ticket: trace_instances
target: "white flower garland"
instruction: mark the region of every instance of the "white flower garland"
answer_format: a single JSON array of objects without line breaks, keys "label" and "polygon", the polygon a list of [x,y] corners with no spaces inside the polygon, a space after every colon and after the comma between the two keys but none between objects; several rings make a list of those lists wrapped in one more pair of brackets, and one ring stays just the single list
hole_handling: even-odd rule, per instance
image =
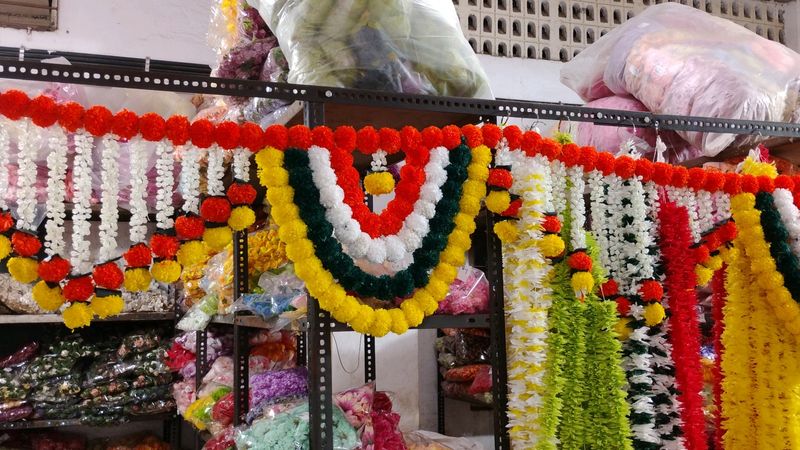
[{"label": "white flower garland", "polygon": [[46,188],[47,197],[46,206],[45,240],[44,245],[47,256],[64,255],[66,247],[64,236],[64,223],[66,215],[66,208],[65,204],[66,192],[65,181],[68,163],[67,159],[68,143],[67,136],[59,126],[51,127],[52,133],[49,139],[49,147],[50,151],[47,157],[48,178]]},{"label": "white flower garland", "polygon": [[572,219],[572,223],[570,227],[570,237],[572,250],[583,249],[587,248],[585,228],[586,219],[585,204],[584,200],[585,182],[583,176],[583,171],[581,167],[572,167],[567,170],[567,176],[570,182],[568,197]]},{"label": "white flower garland", "polygon": [[[607,215],[605,186],[603,182],[604,177],[599,170],[593,170],[589,173],[588,182],[590,192],[591,230],[594,238],[598,245],[601,266],[610,271],[610,266],[608,230],[609,224]],[[612,278],[615,274],[611,273]]]},{"label": "white flower garland", "polygon": [[445,168],[449,163],[449,151],[443,146],[431,150],[430,159],[424,169],[426,176],[425,181],[421,187],[419,199],[415,203],[412,211],[403,223],[402,227],[396,235],[374,238],[362,231],[359,222],[353,218],[352,210],[344,201],[344,192],[337,182],[336,175],[330,164],[330,151],[322,147],[312,146],[308,152],[313,181],[320,193],[320,203],[324,206],[326,217],[333,226],[335,235],[343,245],[345,253],[355,259],[366,257],[369,262],[376,264],[390,263],[390,269],[395,272],[406,269],[413,260],[411,256],[422,244],[422,239],[430,232],[428,221],[434,216],[436,204],[442,197],[441,189],[447,178]]},{"label": "white flower garland", "polygon": [[156,209],[156,222],[159,229],[164,230],[172,228],[174,221],[172,217],[174,213],[173,199],[174,183],[173,164],[174,166],[173,149],[172,145],[162,140],[156,143],[156,169],[157,173],[156,182],[157,186]]},{"label": "white flower garland", "polygon": [[701,226],[699,222],[700,219],[698,213],[698,202],[695,192],[689,188],[678,188],[670,186],[667,190],[670,199],[678,205],[687,209],[689,217],[689,225],[693,242],[699,242],[701,235]]},{"label": "white flower garland", "polygon": [[223,182],[224,170],[224,152],[222,148],[215,144],[208,149],[208,155],[206,172],[207,178],[207,192],[209,196],[219,196],[224,195],[224,186]]},{"label": "white flower garland", "polygon": [[539,418],[544,402],[544,381],[546,374],[546,362],[548,329],[548,311],[552,302],[552,291],[547,282],[552,269],[548,261],[542,254],[537,243],[543,236],[541,225],[545,213],[553,210],[548,193],[550,189],[549,163],[542,156],[528,157],[519,151],[500,150],[497,154],[498,164],[510,164],[514,182],[510,191],[523,199],[517,225],[523,238],[503,244],[503,269],[506,286],[504,311],[506,316],[508,347],[507,361],[508,371],[508,426],[513,448],[526,449],[537,448],[543,444],[555,447],[557,442],[544,442],[544,425]]},{"label": "white flower garland", "polygon": [[115,136],[107,134],[103,139],[103,149],[101,159],[101,203],[99,233],[100,246],[97,257],[99,262],[104,262],[112,259],[117,248],[118,218],[119,167],[118,160],[120,146]]},{"label": "white flower garland", "polygon": [[800,211],[794,203],[792,192],[786,189],[780,188],[774,191],[773,196],[775,205],[780,215],[781,221],[788,231],[789,237],[789,243],[795,256],[800,257]]},{"label": "white flower garland", "polygon": [[623,252],[622,248],[624,240],[623,233],[623,228],[619,226],[623,207],[622,203],[623,195],[623,183],[621,178],[613,173],[603,177],[604,184],[607,186],[606,201],[604,206],[607,223],[606,232],[608,237],[606,241],[607,255],[608,262],[606,266],[612,278],[616,280],[619,286],[620,292],[627,294],[630,290],[626,281],[623,277],[624,269]]},{"label": "white flower garland", "polygon": [[384,171],[386,170],[387,162],[387,152],[383,150],[378,150],[372,154],[372,158],[371,165],[371,169],[373,172]]},{"label": "white flower garland", "polygon": [[704,189],[696,193],[697,207],[698,227],[701,234],[705,233],[711,230],[715,226],[714,213],[714,204],[712,194]]},{"label": "white flower garland", "polygon": [[714,207],[714,218],[716,223],[722,222],[727,220],[731,218],[730,201],[730,196],[724,192],[719,191],[714,193],[713,197]]},{"label": "white flower garland", "polygon": [[[658,332],[650,335],[650,347],[658,351],[651,351],[651,366],[661,370],[654,370],[652,392],[656,395],[667,396],[668,401],[660,402],[655,404],[657,414],[668,417],[669,421],[660,425],[657,430],[662,439],[663,449],[680,450],[685,449],[682,436],[675,436],[676,429],[682,429],[682,422],[679,411],[679,405],[678,392],[675,386],[674,368],[675,364],[672,358],[672,346],[668,339],[669,327],[669,319],[668,317],[657,328]],[[658,240],[658,231],[660,226],[659,213],[660,209],[659,188],[653,181],[644,184],[644,197],[647,208],[648,233],[650,238],[651,245],[655,252],[652,256],[652,261],[660,261],[660,250],[656,244]],[[665,294],[661,302],[666,311],[668,307],[668,300]],[[664,279],[663,274],[658,280],[663,283]]]},{"label": "white flower garland", "polygon": [[[10,147],[10,139],[7,127],[10,126],[10,122],[4,119],[0,119],[0,186],[9,186],[9,175],[8,171]],[[0,210],[8,210],[8,204],[6,200],[6,192],[3,192],[0,196]]]},{"label": "white flower garland", "polygon": [[148,213],[146,199],[147,173],[146,174],[147,156],[144,148],[144,144],[139,138],[134,138],[130,143],[129,149],[130,153],[130,169],[131,173],[130,196],[130,201],[131,217],[129,225],[129,230],[130,239],[133,244],[145,241],[147,232]]},{"label": "white flower garland", "polygon": [[31,125],[28,120],[21,120],[20,125],[20,132],[18,140],[18,149],[17,164],[18,164],[16,189],[17,205],[17,228],[30,231],[35,231],[34,223],[37,202],[36,197],[36,180],[37,174],[36,159],[42,135],[39,127]]},{"label": "white flower garland", "polygon": [[179,187],[180,193],[183,199],[182,209],[188,213],[198,213],[200,202],[200,162],[205,155],[205,150],[196,147],[188,143],[182,154]]},{"label": "white flower garland", "polygon": [[92,172],[92,156],[93,138],[84,131],[80,131],[74,135],[75,151],[73,162],[73,194],[72,233],[71,237],[72,247],[70,260],[74,273],[79,274],[87,272],[89,268],[89,262],[91,258],[89,237],[90,233],[92,182],[91,176]]},{"label": "white flower garland", "polygon": [[567,202],[566,193],[566,186],[567,170],[564,164],[561,161],[555,160],[550,163],[552,188],[552,202],[554,210],[556,213],[559,221],[564,222],[563,211],[565,211]]},{"label": "white flower garland", "polygon": [[233,151],[233,160],[232,164],[234,176],[235,178],[244,182],[249,182],[250,176],[250,157],[252,153],[248,149],[242,148],[238,148]]}]

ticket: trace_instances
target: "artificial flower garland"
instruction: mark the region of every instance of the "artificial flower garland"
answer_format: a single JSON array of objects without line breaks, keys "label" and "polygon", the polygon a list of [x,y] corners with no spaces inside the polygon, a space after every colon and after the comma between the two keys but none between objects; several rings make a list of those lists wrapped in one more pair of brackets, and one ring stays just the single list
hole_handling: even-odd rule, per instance
[{"label": "artificial flower garland", "polygon": [[344,192],[336,181],[336,175],[330,165],[330,153],[327,149],[313,145],[308,152],[313,181],[320,195],[320,202],[325,208],[325,216],[333,226],[334,234],[342,244],[345,253],[354,258],[365,258],[373,264],[390,263],[393,273],[406,269],[411,263],[413,253],[422,246],[422,242],[430,231],[428,221],[434,218],[437,203],[443,198],[442,188],[447,178],[446,168],[450,161],[450,150],[440,146],[431,150],[430,160],[425,167],[425,182],[420,189],[420,196],[414,204],[413,211],[404,221],[402,227],[396,235],[373,238],[361,229],[360,223],[354,218],[352,209],[343,202]]},{"label": "artificial flower garland", "polygon": [[[468,179],[467,169],[471,160],[471,151],[463,144],[451,151],[451,164],[447,166],[447,180],[442,189],[444,197],[436,206],[436,213],[428,224],[432,231],[423,238],[422,246],[413,253],[413,261],[408,267],[392,276],[374,276],[363,271],[343,251],[341,245],[333,236],[333,228],[326,218],[315,186],[307,181],[311,176],[308,164],[308,155],[304,150],[286,149],[284,166],[289,173],[289,186],[293,189],[301,220],[307,225],[309,236],[325,269],[329,271],[346,290],[354,292],[363,297],[373,297],[383,300],[407,297],[416,289],[428,283],[430,269],[436,264],[439,253],[444,251],[450,231],[455,227],[455,217],[458,213],[457,199],[462,196],[462,187],[477,182],[475,178]],[[446,260],[456,267],[460,266],[463,256],[444,253]]]},{"label": "artificial flower garland", "polygon": [[[791,248],[792,252],[796,257],[800,257],[800,209],[794,204],[794,200],[791,191],[786,188],[776,188],[773,194],[774,203],[780,215],[780,219],[787,230],[789,237],[788,242]],[[793,186],[793,182],[788,177],[784,178]]]},{"label": "artificial flower garland", "polygon": [[663,201],[659,213],[660,248],[665,268],[665,278],[664,285],[669,301],[671,314],[669,339],[672,346],[671,358],[674,362],[675,378],[680,395],[682,426],[686,448],[690,450],[706,449],[705,422],[701,392],[703,385],[703,376],[700,364],[700,331],[696,310],[698,301],[693,276],[692,254],[690,248],[692,239],[687,210],[670,201]]},{"label": "artificial flower garland", "polygon": [[[281,237],[287,245],[287,254],[294,262],[297,275],[305,281],[310,293],[319,301],[322,308],[331,312],[337,320],[350,324],[354,330],[379,336],[391,331],[400,335],[410,326],[417,326],[424,316],[434,312],[440,299],[446,295],[448,287],[456,275],[456,267],[463,265],[464,254],[471,244],[469,236],[474,229],[474,218],[480,208],[480,200],[485,192],[485,181],[488,176],[488,167],[491,157],[489,149],[478,142],[465,159],[470,162],[465,171],[472,174],[469,178],[470,184],[464,183],[464,190],[460,197],[452,229],[426,284],[401,303],[400,308],[375,309],[346,294],[345,290],[333,277],[316,254],[317,250],[307,236],[311,234],[316,240],[318,229],[307,226],[300,217],[305,212],[294,203],[295,189],[289,185],[292,173],[284,168],[284,152],[270,146],[257,155],[262,182],[268,187],[268,198],[273,208],[273,216],[278,224]],[[297,173],[308,176],[307,155],[299,150],[286,150],[287,166]],[[316,220],[324,219],[324,211],[317,209],[314,213]],[[267,176],[264,174],[280,174],[286,172],[285,176]],[[300,142],[310,143],[311,139],[300,138]],[[300,128],[298,134],[309,133]],[[452,190],[458,192],[458,185]],[[317,198],[316,206],[320,206]]]}]

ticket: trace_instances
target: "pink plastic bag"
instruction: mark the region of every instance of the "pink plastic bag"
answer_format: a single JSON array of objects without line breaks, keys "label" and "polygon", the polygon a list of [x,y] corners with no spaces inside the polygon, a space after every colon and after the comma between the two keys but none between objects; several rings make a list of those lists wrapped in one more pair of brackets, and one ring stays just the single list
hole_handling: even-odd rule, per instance
[{"label": "pink plastic bag", "polygon": [[489,288],[488,281],[482,271],[476,268],[469,266],[464,266],[459,270],[458,275],[451,285],[447,296],[440,304],[437,312],[443,314],[472,314],[488,312]]},{"label": "pink plastic bag", "polygon": [[[654,113],[675,115],[750,120],[784,121],[799,122],[800,118],[796,112],[800,85],[800,56],[781,44],[767,40],[732,22],[677,3],[666,3],[653,6],[615,29],[563,66],[560,79],[587,101],[609,96],[609,92],[619,95],[632,95]],[[689,144],[702,150],[705,156],[714,156],[729,146],[750,145],[765,137],[699,132],[678,132]],[[767,8],[766,4],[755,4],[754,8]]]}]

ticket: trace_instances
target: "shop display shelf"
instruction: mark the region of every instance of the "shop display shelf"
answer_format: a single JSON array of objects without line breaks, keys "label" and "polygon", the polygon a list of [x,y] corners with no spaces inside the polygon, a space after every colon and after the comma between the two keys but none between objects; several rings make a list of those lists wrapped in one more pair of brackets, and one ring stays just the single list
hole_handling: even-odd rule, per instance
[{"label": "shop display shelf", "polygon": [[[421,324],[413,328],[420,329],[463,328],[490,328],[490,314],[454,315],[436,314],[425,318]],[[242,314],[237,315],[231,314],[216,315],[212,318],[211,323],[229,325],[236,325],[249,328],[272,329],[275,321],[274,320],[266,320],[256,315]],[[331,321],[331,330],[336,332],[351,331],[348,325],[335,321]],[[301,330],[308,330],[307,320],[303,320],[300,327]]]},{"label": "shop display shelf", "polygon": [[[81,419],[55,419],[51,420],[24,420],[13,422],[0,423],[0,430],[35,429],[61,427],[90,426],[81,423]],[[131,422],[164,421],[176,418],[176,412],[165,413],[149,415],[133,416],[127,417],[125,421],[110,424],[107,426],[115,426]]]},{"label": "shop display shelf", "polygon": [[[58,314],[9,314],[5,315],[0,315],[0,324],[8,325],[15,324],[44,324],[59,323],[63,322],[62,316]],[[175,319],[175,312],[170,311],[166,312],[137,312],[123,313],[119,315],[102,319],[96,319],[92,322],[117,322],[140,321],[170,321]]]}]

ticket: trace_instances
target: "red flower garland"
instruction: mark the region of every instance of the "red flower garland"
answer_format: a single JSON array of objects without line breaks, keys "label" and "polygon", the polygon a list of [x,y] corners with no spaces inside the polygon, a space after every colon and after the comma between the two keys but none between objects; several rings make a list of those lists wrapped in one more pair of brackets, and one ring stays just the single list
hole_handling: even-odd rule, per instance
[{"label": "red flower garland", "polygon": [[108,109],[103,106],[94,106],[85,111],[84,117],[84,128],[95,137],[101,137],[110,132],[112,127],[113,115]]},{"label": "red flower garland", "polygon": [[52,98],[41,95],[33,99],[28,106],[28,114],[35,125],[45,128],[50,126],[57,122],[59,112],[57,103]]},{"label": "red flower garland", "polygon": [[179,238],[185,240],[194,240],[202,238],[203,233],[205,229],[204,219],[195,215],[184,215],[176,218],[175,223],[175,231]]},{"label": "red flower garland", "polygon": [[30,103],[30,99],[26,93],[18,90],[9,90],[0,95],[0,112],[8,118],[12,120],[18,120],[25,116]]},{"label": "red flower garland", "polygon": [[240,131],[240,127],[234,122],[226,121],[215,126],[213,134],[214,139],[219,146],[226,150],[231,150],[237,147],[239,143]]},{"label": "red flower garland", "polygon": [[15,225],[15,221],[11,213],[7,211],[3,211],[5,212],[0,212],[0,233],[4,233],[11,229]]},{"label": "red flower garland", "polygon": [[226,194],[228,199],[232,205],[250,205],[256,200],[257,193],[254,187],[250,183],[234,182],[229,187]]},{"label": "red flower garland", "polygon": [[113,290],[118,290],[122,285],[124,281],[124,273],[115,262],[107,262],[95,267],[92,274],[93,280],[97,287]]},{"label": "red flower garland", "polygon": [[230,218],[231,212],[231,205],[228,199],[223,196],[213,196],[204,199],[200,206],[200,216],[208,222],[217,223],[225,223]]},{"label": "red flower garland", "polygon": [[209,120],[201,119],[191,123],[189,127],[189,135],[193,145],[199,148],[209,148],[214,142],[214,133],[215,127]]},{"label": "red flower garland", "polygon": [[42,246],[42,244],[38,237],[30,233],[19,231],[15,231],[12,235],[11,240],[12,248],[16,254],[25,257],[33,257],[38,253]]},{"label": "red flower garland", "polygon": [[71,267],[69,261],[59,256],[55,256],[50,259],[40,262],[37,270],[39,277],[44,281],[50,283],[57,283],[65,279],[69,274]]},{"label": "red flower garland", "polygon": [[681,411],[687,450],[697,450],[706,449],[705,422],[701,392],[703,385],[703,376],[700,358],[700,331],[696,311],[698,301],[695,286],[694,264],[690,248],[692,241],[687,210],[671,202],[662,202],[659,213],[660,225],[660,247],[665,265],[665,286],[670,304],[672,330],[669,337],[673,347],[673,359],[675,363],[675,378],[680,393],[679,397],[682,407]]},{"label": "red flower garland", "polygon": [[62,293],[65,299],[70,302],[85,302],[94,294],[94,285],[92,277],[88,275],[83,275],[78,277],[70,278],[63,287]]},{"label": "red flower garland", "polygon": [[127,140],[131,138],[139,132],[139,119],[137,115],[131,111],[127,110],[122,110],[114,116],[111,129],[113,133],[123,139]]},{"label": "red flower garland", "polygon": [[154,233],[151,238],[150,242],[150,246],[152,253],[156,258],[163,259],[170,259],[174,258],[178,251],[180,244],[177,237],[161,233]]},{"label": "red flower garland", "polygon": [[166,122],[160,115],[153,113],[145,113],[139,120],[139,125],[142,136],[145,140],[153,142],[159,141],[164,138],[166,130]]},{"label": "red flower garland", "polygon": [[149,266],[152,261],[152,257],[150,249],[143,242],[130,247],[128,251],[123,254],[123,258],[124,258],[128,267],[133,268],[145,267]]},{"label": "red flower garland", "polygon": [[183,145],[190,140],[190,125],[188,119],[183,116],[172,116],[165,122],[165,136],[175,145]]},{"label": "red flower garland", "polygon": [[75,102],[70,102],[59,105],[58,113],[59,115],[58,119],[59,125],[69,132],[75,132],[83,126],[84,117],[85,111],[82,105]]},{"label": "red flower garland", "polygon": [[239,138],[241,146],[248,149],[253,153],[260,151],[264,146],[264,134],[261,128],[257,124],[250,122],[245,122],[241,127],[239,135]]}]

